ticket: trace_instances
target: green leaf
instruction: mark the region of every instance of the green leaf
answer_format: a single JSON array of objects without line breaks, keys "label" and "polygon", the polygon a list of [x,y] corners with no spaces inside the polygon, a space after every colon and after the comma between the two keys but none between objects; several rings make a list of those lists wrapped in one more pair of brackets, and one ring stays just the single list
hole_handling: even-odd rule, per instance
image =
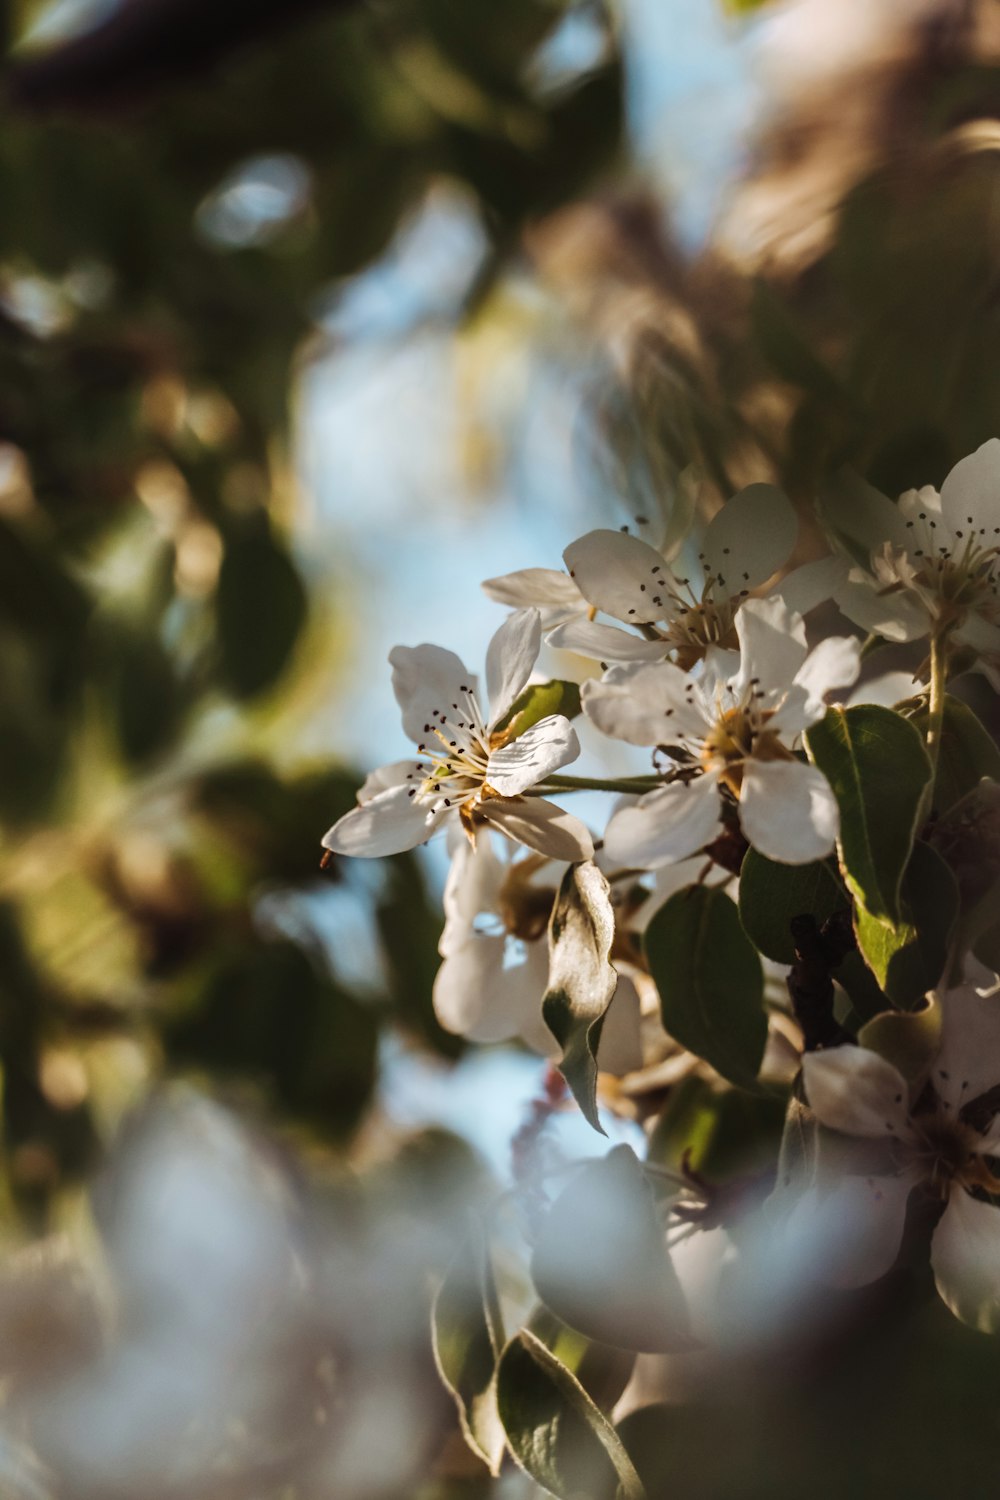
[{"label": "green leaf", "polygon": [[617,986],[617,973],[609,961],[615,926],[608,881],[592,861],[571,865],[562,880],[549,923],[549,981],[541,1007],[544,1020],[564,1051],[559,1066],[584,1116],[597,1132],[605,1133],[599,1121],[596,1096],[597,1070],[596,1055],[604,1018]]},{"label": "green leaf", "polygon": [[939,1001],[929,995],[920,1007],[905,1013],[887,1011],[875,1017],[863,1026],[858,1035],[859,1043],[878,1053],[892,1064],[912,1083],[924,1075],[940,1045],[943,1014]]},{"label": "green leaf", "polygon": [[941,856],[928,844],[917,841],[904,877],[901,895],[902,920],[895,924],[877,920],[859,902],[855,911],[855,929],[860,950],[886,996],[895,1005],[905,1009],[920,1001],[940,981],[947,963],[950,941],[959,910],[959,890],[954,876]]},{"label": "green leaf", "polygon": [[837,910],[848,905],[847,896],[831,862],[819,861],[804,865],[789,865],[771,861],[752,848],[745,855],[740,874],[739,893],[739,910],[744,929],[758,950],[767,957],[779,963],[790,964],[795,963],[795,952],[791,934],[791,922],[797,916],[812,915],[819,927]]},{"label": "green leaf", "polygon": [[760,960],[743,929],[735,902],[721,890],[694,884],[672,896],[652,918],[645,932],[644,945],[650,971],[659,991],[663,1024],[670,1035],[715,1067],[725,1077],[738,1084],[753,1084],[759,1070],[767,1037],[767,1021],[762,1007],[763,979]]},{"label": "green leaf", "polygon": [[306,597],[303,583],[287,552],[266,531],[237,536],[228,542],[220,570],[216,598],[216,620],[223,682],[237,698],[248,698],[272,686],[287,665],[306,616]]},{"label": "green leaf", "polygon": [[499,1412],[513,1456],[530,1478],[561,1500],[645,1500],[645,1491],[618,1434],[570,1371],[529,1330],[522,1330],[506,1347],[498,1364],[497,1385]]},{"label": "green leaf", "polygon": [[552,715],[562,715],[568,718],[576,717],[581,711],[580,687],[576,682],[557,679],[548,682],[529,685],[515,701],[509,712],[497,728],[509,740],[515,739],[541,720]]},{"label": "green leaf", "polygon": [[434,1355],[440,1376],[455,1400],[464,1437],[472,1450],[485,1462],[491,1474],[498,1474],[504,1450],[504,1435],[497,1408],[495,1373],[503,1338],[499,1306],[488,1249],[480,1224],[474,1222],[447,1272],[432,1307],[432,1334]]},{"label": "green leaf", "polygon": [[564,1322],[543,1305],[539,1305],[532,1314],[527,1326],[577,1379],[590,1397],[602,1411],[609,1412],[621,1397],[634,1370],[636,1359],[635,1351],[618,1347],[587,1337]]},{"label": "green leaf", "polygon": [[690,1345],[686,1304],[665,1247],[664,1232],[646,1176],[634,1153],[626,1146],[618,1146],[602,1159],[583,1165],[553,1204],[538,1229],[531,1265],[532,1277],[541,1300],[564,1322],[587,1337],[620,1347],[650,1352],[673,1350]]},{"label": "green leaf", "polygon": [[807,732],[806,745],[810,759],[826,775],[837,799],[841,821],[838,850],[841,868],[851,892],[871,916],[897,923],[902,919],[901,884],[925,806],[932,767],[921,735],[914,725],[892,710],[873,705],[858,705],[851,708],[831,707],[822,721]]},{"label": "green leaf", "polygon": [[[943,858],[956,879],[961,903],[961,924],[960,950],[971,947],[978,953],[981,944],[992,947],[987,934],[995,922],[1000,884],[1000,784],[985,777],[935,823],[931,835],[932,846]],[[982,955],[984,962],[992,964],[992,960]]]},{"label": "green leaf", "polygon": [[[1000,750],[973,710],[961,701],[949,695],[945,699],[944,711],[932,801],[933,811],[940,816],[948,811],[985,777],[1000,781]],[[913,723],[926,742],[929,712],[925,698],[915,698],[900,706],[899,710]]]}]

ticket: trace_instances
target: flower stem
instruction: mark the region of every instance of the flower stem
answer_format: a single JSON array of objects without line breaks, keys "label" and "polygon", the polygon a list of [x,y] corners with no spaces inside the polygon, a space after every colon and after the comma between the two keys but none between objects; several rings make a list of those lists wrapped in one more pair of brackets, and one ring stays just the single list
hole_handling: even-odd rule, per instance
[{"label": "flower stem", "polygon": [[618,793],[640,793],[656,789],[664,784],[659,777],[651,776],[640,776],[620,778],[597,778],[551,775],[545,779],[544,784],[534,789],[539,793],[580,791],[585,790]]},{"label": "flower stem", "polygon": [[927,747],[932,765],[936,771],[942,731],[945,699],[946,673],[946,655],[943,635],[937,632],[931,634],[930,653],[929,713],[927,729]]}]

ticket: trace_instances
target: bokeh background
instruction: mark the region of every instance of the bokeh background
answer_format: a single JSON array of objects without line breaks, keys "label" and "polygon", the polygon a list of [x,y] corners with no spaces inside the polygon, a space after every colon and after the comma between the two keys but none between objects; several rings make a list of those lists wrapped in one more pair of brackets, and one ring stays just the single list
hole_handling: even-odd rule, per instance
[{"label": "bokeh background", "polygon": [[[5,0],[0,115],[0,1205],[0,1492],[14,1500],[156,1496],[445,1500],[535,1493],[516,1473],[490,1482],[466,1452],[430,1359],[428,1300],[470,1213],[510,1187],[517,1145],[535,1130],[564,1158],[599,1148],[577,1119],[545,1098],[545,1063],[519,1048],[469,1049],[438,1026],[431,1005],[444,859],[439,850],[319,871],[319,840],[370,768],[404,751],[384,661],[391,644],[435,640],[478,662],[503,613],[479,592],[480,579],[523,565],[558,566],[562,547],[593,524],[655,526],[686,468],[697,472],[704,515],[747,481],[772,478],[802,507],[801,558],[818,545],[810,507],[818,476],[848,462],[889,492],[940,480],[954,461],[1000,430],[1000,8],[990,0],[490,0]],[[650,1495],[844,1494],[844,1484],[912,1495],[981,1483],[997,1439],[992,1346],[926,1312],[904,1323],[888,1309],[877,1346],[803,1355],[783,1385],[773,1357],[749,1402],[743,1356],[711,1399],[679,1388],[674,1415],[635,1427]],[[608,1120],[612,1140],[633,1139],[634,1124]]]}]

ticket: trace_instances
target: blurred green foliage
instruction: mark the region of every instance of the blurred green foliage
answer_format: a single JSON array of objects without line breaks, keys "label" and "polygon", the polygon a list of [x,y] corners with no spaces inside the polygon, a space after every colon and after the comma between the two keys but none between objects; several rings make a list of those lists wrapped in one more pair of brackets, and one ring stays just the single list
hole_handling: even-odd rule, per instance
[{"label": "blurred green foliage", "polygon": [[[615,157],[620,133],[621,64],[609,29],[605,59],[583,76],[548,84],[536,57],[567,9],[559,0],[505,0],[482,13],[454,0],[406,0],[388,7],[343,3],[215,5],[210,16],[185,0],[125,1],[88,32],[40,51],[17,43],[47,7],[25,3],[13,11],[0,134],[0,809],[5,829],[0,850],[0,1028],[6,1173],[14,1200],[43,1224],[62,1187],[90,1169],[121,1107],[165,1070],[193,1070],[227,1088],[252,1089],[276,1114],[341,1148],[373,1097],[380,1028],[391,1021],[447,1056],[459,1049],[434,1021],[430,1000],[440,919],[413,858],[389,861],[373,888],[338,870],[319,875],[319,835],[352,801],[358,778],[350,769],[301,761],[302,700],[321,696],[338,652],[336,606],[314,607],[324,580],[296,549],[289,427],[299,362],[323,346],[317,319],[327,290],[376,258],[434,180],[456,178],[474,195],[498,268],[527,218],[564,201]],[[371,914],[385,972],[352,989],[302,900],[344,878]]]}]

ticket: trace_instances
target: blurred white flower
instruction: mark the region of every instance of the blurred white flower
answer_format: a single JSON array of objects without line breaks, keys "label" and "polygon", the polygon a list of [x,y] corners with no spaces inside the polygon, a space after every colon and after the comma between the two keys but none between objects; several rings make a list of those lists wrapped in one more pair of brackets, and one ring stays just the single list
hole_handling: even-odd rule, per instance
[{"label": "blurred white flower", "polygon": [[845,1135],[884,1145],[880,1170],[841,1175],[832,1187],[812,1186],[797,1199],[791,1218],[804,1222],[817,1214],[852,1227],[829,1267],[829,1279],[842,1286],[858,1286],[876,1279],[891,1268],[900,1248],[909,1194],[918,1184],[946,1205],[932,1236],[931,1261],[939,1294],[957,1317],[982,1331],[1000,1331],[1000,1210],[992,1200],[1000,1193],[1000,1180],[990,1159],[1000,1154],[1000,1123],[993,1093],[1000,1080],[1000,1002],[964,985],[941,996],[943,1028],[940,1047],[928,1074],[913,1087],[891,1063],[867,1048],[850,1044],[804,1056],[803,1073],[808,1103],[823,1126]]}]

